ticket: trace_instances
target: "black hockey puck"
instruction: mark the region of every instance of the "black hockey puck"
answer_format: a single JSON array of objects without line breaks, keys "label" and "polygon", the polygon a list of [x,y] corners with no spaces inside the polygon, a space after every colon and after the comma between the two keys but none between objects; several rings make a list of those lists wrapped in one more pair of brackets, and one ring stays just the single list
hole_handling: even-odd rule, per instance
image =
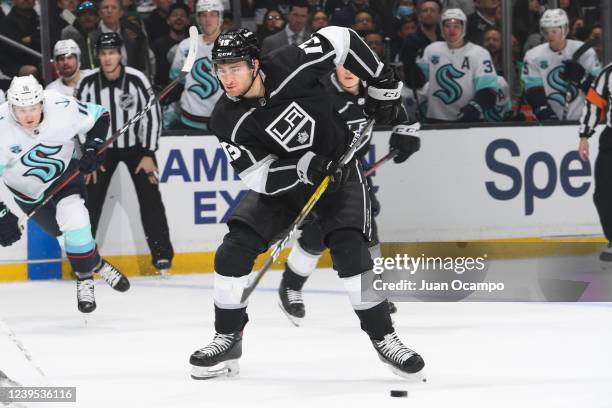
[{"label": "black hockey puck", "polygon": [[408,392],[404,390],[391,390],[390,393],[391,397],[406,397],[408,396]]}]

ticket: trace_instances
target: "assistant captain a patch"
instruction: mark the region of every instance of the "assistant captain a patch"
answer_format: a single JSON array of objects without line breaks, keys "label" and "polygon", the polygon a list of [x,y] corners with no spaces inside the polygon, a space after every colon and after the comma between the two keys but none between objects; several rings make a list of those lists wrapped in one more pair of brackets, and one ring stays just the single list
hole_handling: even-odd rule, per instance
[{"label": "assistant captain a patch", "polygon": [[279,144],[287,151],[289,152],[311,147],[313,143],[315,128],[315,121],[302,107],[293,101],[265,130]]}]

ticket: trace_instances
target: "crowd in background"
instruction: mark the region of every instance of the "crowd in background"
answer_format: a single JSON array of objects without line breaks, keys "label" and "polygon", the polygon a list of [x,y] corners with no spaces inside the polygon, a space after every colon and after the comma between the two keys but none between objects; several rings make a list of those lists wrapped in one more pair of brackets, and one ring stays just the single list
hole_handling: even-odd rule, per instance
[{"label": "crowd in background", "polygon": [[[383,62],[393,65],[405,84],[404,98],[406,107],[414,114],[425,116],[418,97],[420,91],[425,99],[427,80],[419,71],[418,63],[426,47],[434,41],[445,41],[439,24],[443,10],[459,7],[467,17],[465,40],[485,48],[489,53],[497,75],[503,78],[513,78],[508,97],[511,108],[496,120],[529,120],[532,116],[525,99],[521,77],[525,52],[544,42],[539,23],[547,4],[544,0],[513,0],[512,52],[514,70],[510,72],[503,72],[501,45],[501,0],[311,0],[241,0],[241,25],[256,32],[264,56],[283,45],[306,41],[312,33],[329,25],[350,27],[357,31]],[[80,46],[80,69],[94,69],[98,64],[93,46],[102,32],[117,31],[123,39],[122,56],[125,64],[146,73],[152,80],[155,88],[162,89],[170,80],[170,72],[178,44],[187,37],[188,26],[197,23],[194,0],[185,1],[161,0],[98,0],[94,1],[58,0],[50,24],[51,31],[49,40],[52,47],[58,40],[71,38]],[[0,34],[36,51],[41,51],[39,7],[35,0],[2,1],[0,11]],[[559,5],[569,17],[569,38],[584,41],[602,35],[599,12],[600,0],[560,0]],[[33,74],[42,79],[40,59],[0,42],[0,89],[6,90],[13,76]],[[235,24],[229,1],[225,0],[221,31],[233,28]],[[602,60],[602,48],[600,44],[593,47]]]}]

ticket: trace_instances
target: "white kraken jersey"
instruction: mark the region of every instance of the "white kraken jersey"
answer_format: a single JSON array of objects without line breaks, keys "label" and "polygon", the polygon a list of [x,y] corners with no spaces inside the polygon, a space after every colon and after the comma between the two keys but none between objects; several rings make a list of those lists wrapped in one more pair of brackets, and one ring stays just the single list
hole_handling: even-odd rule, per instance
[{"label": "white kraken jersey", "polygon": [[[200,34],[196,59],[191,71],[185,78],[184,89],[181,96],[180,102],[180,106],[183,113],[181,119],[184,123],[192,127],[206,129],[206,123],[211,115],[214,107],[217,101],[224,92],[218,80],[215,75],[211,55],[213,44],[204,43],[202,36]],[[179,44],[170,71],[170,79],[173,80],[177,78],[184,63],[189,50],[189,37]]]},{"label": "white kraken jersey", "polygon": [[[61,78],[57,78],[57,79],[47,85],[45,89],[49,90],[53,90],[57,91],[63,95],[70,96],[74,96],[75,87],[68,86],[63,82]],[[80,77],[87,75],[91,70],[80,70]]]},{"label": "white kraken jersey", "polygon": [[[547,98],[547,102],[558,118],[562,119],[568,87],[568,82],[561,78],[564,69],[563,61],[572,59],[573,54],[584,42],[574,40],[567,40],[567,45],[561,52],[553,51],[547,42],[533,48],[527,52],[524,58],[524,65],[522,76],[526,93],[530,88],[543,87]],[[581,115],[585,96],[582,90],[572,84],[569,89],[570,96],[567,120],[578,120]],[[596,77],[602,69],[595,51],[591,48],[580,57],[578,61],[584,68],[586,73]]]},{"label": "white kraken jersey", "polygon": [[497,92],[497,76],[489,52],[482,47],[468,42],[465,46],[457,49],[450,49],[445,41],[439,41],[431,44],[425,48],[424,53],[418,64],[423,72],[428,83],[427,111],[426,116],[432,119],[451,121],[456,120],[461,109],[471,101],[479,90],[489,88]]},{"label": "white kraken jersey", "polygon": [[75,135],[83,135],[90,130],[105,110],[102,106],[78,102],[74,98],[62,95],[52,90],[44,90],[43,119],[38,128],[30,132],[25,130],[14,120],[7,102],[0,106],[0,176],[8,187],[20,195],[25,196],[20,198],[30,201],[39,200],[52,183],[58,179],[66,170],[75,153],[77,143]]}]

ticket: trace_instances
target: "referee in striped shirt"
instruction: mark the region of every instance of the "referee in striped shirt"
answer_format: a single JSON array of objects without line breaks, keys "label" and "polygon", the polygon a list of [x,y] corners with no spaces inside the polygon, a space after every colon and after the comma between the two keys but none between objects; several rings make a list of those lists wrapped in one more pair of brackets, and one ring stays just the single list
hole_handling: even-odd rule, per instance
[{"label": "referee in striped shirt", "polygon": [[588,139],[594,134],[597,123],[605,123],[606,126],[599,136],[599,152],[595,162],[594,173],[595,188],[593,197],[604,234],[609,243],[608,249],[601,253],[600,260],[612,263],[612,127],[612,108],[610,104],[612,97],[612,64],[608,64],[591,84],[586,96],[586,102],[580,122],[579,132],[580,140],[578,150],[581,159],[586,162],[589,158],[589,146]]},{"label": "referee in striped shirt", "polygon": [[[141,218],[146,237],[152,256],[154,266],[162,272],[170,268],[174,253],[170,240],[167,219],[158,184],[158,170],[155,156],[161,131],[161,112],[158,104],[139,121],[132,125],[126,133],[115,141],[107,151],[105,162],[98,172],[94,172],[86,177],[88,188],[88,207],[90,211],[92,230],[95,235],[97,230],[106,194],[112,177],[119,163],[123,162],[127,167],[135,187],[140,207]],[[120,36],[113,32],[101,34],[95,45],[95,51],[101,66],[82,78],[75,91],[76,98],[81,101],[97,103],[107,108],[110,113],[111,123],[108,137],[118,129],[145,106],[149,99],[153,97],[150,82],[142,72],[121,64],[121,53],[122,41]]]}]

